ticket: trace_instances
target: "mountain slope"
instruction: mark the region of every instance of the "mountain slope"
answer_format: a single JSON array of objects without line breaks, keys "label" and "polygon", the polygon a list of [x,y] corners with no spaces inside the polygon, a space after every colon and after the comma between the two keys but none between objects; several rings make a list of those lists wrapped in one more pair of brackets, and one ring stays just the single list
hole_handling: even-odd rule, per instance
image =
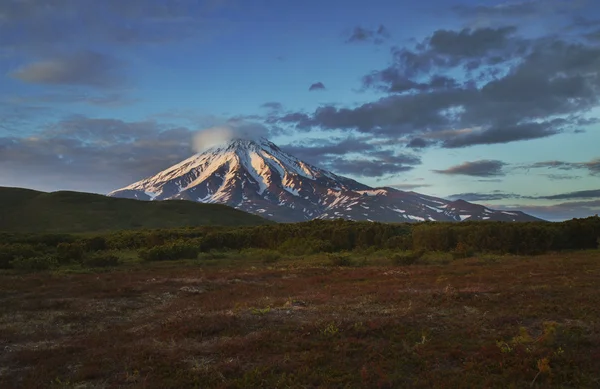
[{"label": "mountain slope", "polygon": [[150,200],[182,199],[206,203],[221,203],[280,222],[292,222],[316,219],[335,219],[339,218],[391,222],[486,220],[533,221],[538,219],[520,212],[495,211],[482,206],[461,201],[451,201],[390,188],[373,188],[348,178],[337,175],[304,162],[286,153],[267,140],[253,141],[238,139],[193,156],[155,175],[109,194],[108,196]]},{"label": "mountain slope", "polygon": [[140,228],[168,228],[205,225],[258,225],[272,222],[257,216],[217,204],[201,204],[185,201],[146,202],[115,198],[94,194],[64,191],[49,193],[17,188],[0,187],[0,231],[25,232],[51,232],[55,233],[70,232],[88,232]]}]

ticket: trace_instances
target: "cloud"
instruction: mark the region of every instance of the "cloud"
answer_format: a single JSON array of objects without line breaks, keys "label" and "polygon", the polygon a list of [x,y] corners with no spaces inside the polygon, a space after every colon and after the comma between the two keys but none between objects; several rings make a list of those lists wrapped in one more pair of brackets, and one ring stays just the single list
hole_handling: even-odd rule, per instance
[{"label": "cloud", "polygon": [[595,41],[600,41],[600,29],[586,34],[585,36],[590,40]]},{"label": "cloud", "polygon": [[549,161],[544,161],[518,166],[515,168],[528,170],[531,169],[554,169],[568,171],[578,169],[583,169],[588,170],[589,174],[594,175],[600,175],[600,158],[598,158],[585,162],[571,162],[555,160]]},{"label": "cloud", "polygon": [[270,130],[262,124],[247,122],[243,120],[228,120],[225,124],[213,127],[196,132],[193,137],[192,148],[197,153],[203,152],[209,148],[223,144],[234,139],[245,139],[256,140],[269,137]]},{"label": "cloud", "polygon": [[261,105],[261,108],[265,108],[270,110],[273,111],[280,111],[284,108],[283,107],[282,103],[278,102],[268,102]]},{"label": "cloud", "polygon": [[327,168],[337,174],[345,174],[362,177],[380,177],[409,171],[413,169],[413,166],[396,163],[390,163],[367,159],[356,159],[350,160],[342,158],[336,158],[328,163]]},{"label": "cloud", "polygon": [[507,60],[517,55],[516,51],[523,42],[515,36],[517,29],[513,26],[504,26],[496,28],[487,27],[483,28],[467,28],[459,30],[446,30],[442,29],[434,31],[431,35],[411,49],[406,47],[392,49],[393,62],[391,66],[381,71],[374,72],[373,76],[381,75],[382,82],[406,79],[410,80],[417,76],[426,75],[433,70],[443,70],[459,66],[465,66],[471,71],[487,64],[496,64]]},{"label": "cloud", "polygon": [[462,164],[454,166],[444,170],[433,170],[434,172],[449,175],[463,175],[479,177],[484,177],[501,176],[506,175],[502,168],[507,164],[497,160],[480,160],[478,161],[466,162]]},{"label": "cloud", "polygon": [[160,44],[194,37],[198,38],[227,29],[227,24],[220,12],[228,7],[227,1],[201,0],[160,1],[156,0],[106,0],[102,1],[88,0],[45,0],[42,4],[38,1],[4,0],[0,4],[0,46],[31,50],[38,50],[51,47],[55,48],[69,49],[74,46],[87,47],[92,44],[130,45],[149,44]]},{"label": "cloud", "polygon": [[303,140],[301,145],[297,144],[293,144],[281,145],[280,148],[284,151],[314,164],[320,163],[332,156],[343,156],[347,154],[371,152],[376,151],[377,147],[369,142],[369,137],[349,137],[345,138],[323,139],[307,139]]},{"label": "cloud", "polygon": [[480,182],[488,182],[488,183],[490,182],[499,183],[504,181],[501,179],[480,179],[475,181]]},{"label": "cloud", "polygon": [[417,155],[407,154],[399,154],[392,150],[370,142],[371,137],[348,137],[343,139],[337,138],[329,140],[320,139],[304,140],[301,145],[295,144],[281,145],[282,150],[316,166],[330,170],[337,174],[345,174],[364,177],[380,177],[408,171],[421,163],[421,159]]},{"label": "cloud", "polygon": [[595,190],[587,190],[571,192],[554,195],[537,197],[538,199],[557,200],[562,200],[585,199],[600,199],[600,189]]},{"label": "cloud", "polygon": [[393,188],[401,190],[410,191],[419,188],[431,187],[433,185],[429,184],[421,183],[422,184],[416,183],[398,183],[400,184],[387,185]]},{"label": "cloud", "polygon": [[589,28],[600,27],[600,19],[590,19],[586,17],[580,15],[576,15],[573,19],[573,20],[570,26],[569,25],[570,29]]},{"label": "cloud", "polygon": [[77,53],[59,56],[31,63],[22,67],[11,74],[11,76],[25,82],[37,84],[66,85],[73,85],[99,87],[113,87],[119,85],[123,82],[123,78],[121,74],[120,75],[122,64],[114,58],[108,55],[90,51],[83,51]]},{"label": "cloud", "polygon": [[386,94],[375,100],[351,107],[323,105],[311,112],[286,112],[271,121],[292,125],[299,130],[308,131],[312,129],[356,131],[396,142],[400,141],[414,148],[436,147],[459,148],[477,145],[500,144],[544,138],[567,132],[578,133],[595,122],[587,116],[591,110],[600,108],[600,45],[584,41],[580,35],[548,36],[524,38],[514,26],[493,27],[455,30],[438,30],[412,48],[395,48],[392,52],[392,64],[382,70],[374,70],[362,78],[362,87]]},{"label": "cloud", "polygon": [[0,132],[0,182],[16,186],[34,188],[42,190],[73,190],[106,193],[157,173],[189,157],[202,148],[210,146],[209,141],[227,140],[233,137],[252,139],[267,134],[267,130],[263,125],[232,119],[221,122],[220,126],[197,132],[182,126],[167,125],[154,120],[136,121],[126,121],[108,118],[92,118],[77,115],[44,125],[39,131],[27,136]]},{"label": "cloud", "polygon": [[596,175],[600,175],[600,158],[598,158],[591,161],[583,163],[582,166],[586,168],[590,171],[591,174]]},{"label": "cloud", "polygon": [[492,193],[474,193],[466,193],[454,194],[447,197],[452,200],[457,200],[461,199],[465,201],[472,202],[480,202],[511,199],[521,198],[521,196],[513,193],[494,192]]},{"label": "cloud", "polygon": [[463,90],[454,90],[450,91],[438,91],[425,94],[403,95],[395,95],[382,98],[374,102],[364,104],[354,108],[338,108],[331,105],[327,105],[317,108],[314,113],[310,115],[303,113],[289,113],[278,119],[283,122],[296,122],[299,128],[309,129],[313,127],[332,130],[337,129],[357,130],[363,133],[386,135],[411,134],[428,127],[436,127],[440,130],[451,124],[451,120],[440,112],[446,108],[462,104],[476,97],[471,91]]},{"label": "cloud", "polygon": [[563,193],[552,195],[528,196],[512,193],[508,193],[498,190],[488,193],[472,193],[474,192],[455,194],[447,197],[451,199],[462,199],[466,201],[490,201],[512,199],[546,200],[570,200],[593,199],[600,199],[600,189],[594,190],[586,190]]},{"label": "cloud", "polygon": [[376,71],[368,75],[363,77],[362,81],[364,89],[372,88],[391,93],[399,93],[411,91],[419,91],[423,92],[438,89],[451,89],[459,86],[455,79],[441,75],[433,75],[429,80],[422,82],[417,82],[412,80],[397,70],[398,69],[388,68],[381,71]]},{"label": "cloud", "polygon": [[[442,143],[442,147],[447,148],[457,148],[476,145],[489,144],[494,144],[507,143],[522,140],[527,140],[548,137],[559,133],[561,130],[561,126],[551,123],[529,123],[525,124],[504,127],[496,127],[481,131],[474,131],[464,135],[460,135],[446,140]],[[561,125],[563,122],[559,120]]]},{"label": "cloud", "polygon": [[86,104],[94,106],[111,107],[121,107],[133,104],[139,101],[138,99],[130,98],[121,93],[96,94],[69,92],[63,93],[48,93],[37,95],[23,96],[13,97],[6,100],[13,104],[69,104],[73,103],[77,104]]},{"label": "cloud", "polygon": [[580,176],[571,175],[565,174],[544,174],[543,176],[547,177],[549,179],[554,181],[571,180],[579,179],[582,177]]},{"label": "cloud", "polygon": [[[445,30],[436,30],[427,42],[429,49],[423,53],[436,56],[438,61],[445,56],[448,61],[480,57],[496,50],[506,49],[510,41],[510,37],[516,32],[516,27],[512,26],[493,28],[464,29],[459,31]],[[398,52],[401,56],[403,52]]]},{"label": "cloud", "polygon": [[[509,21],[513,22],[527,23],[532,21],[537,22],[540,20],[552,20],[552,18],[571,14],[577,11],[583,12],[587,6],[591,12],[594,2],[586,0],[524,0],[520,1],[506,1],[493,5],[457,5],[450,9],[459,16],[468,20],[473,24],[478,25],[492,25],[495,23]],[[553,21],[552,28],[556,29],[557,23]]]},{"label": "cloud", "polygon": [[5,136],[0,138],[0,180],[18,186],[49,190],[67,189],[105,193],[156,173],[192,155],[191,144],[193,132],[186,128],[165,126],[153,121],[129,122],[113,119],[97,119],[80,116],[75,116],[70,118],[47,125],[39,132],[27,137]]},{"label": "cloud", "polygon": [[497,206],[494,208],[510,211],[515,210],[519,210],[543,219],[551,221],[561,221],[576,218],[586,218],[600,213],[600,200],[593,200],[591,201],[581,201],[567,202],[551,205],[521,205],[517,204],[509,206]]},{"label": "cloud", "polygon": [[324,90],[326,89],[325,85],[321,82],[316,82],[318,83],[314,83],[309,87],[309,91],[313,91]]},{"label": "cloud", "polygon": [[380,25],[377,29],[364,28],[360,26],[356,26],[352,31],[350,35],[346,40],[346,43],[363,43],[368,42],[373,43],[378,45],[383,43],[391,38],[391,35],[387,28],[384,25]]},{"label": "cloud", "polygon": [[418,138],[418,137],[410,140],[407,145],[408,148],[417,149],[422,149],[427,147],[432,143],[422,138]]},{"label": "cloud", "polygon": [[537,1],[527,0],[529,1],[513,2],[508,2],[496,5],[479,5],[475,6],[463,5],[457,5],[452,8],[459,16],[466,17],[496,17],[509,18],[529,16],[538,14],[539,10],[539,5]]},{"label": "cloud", "polygon": [[499,204],[495,204],[491,207],[500,210],[513,211],[518,210],[549,221],[560,221],[575,218],[582,218],[591,216],[600,213],[600,200],[591,195],[598,191],[585,191],[568,193],[551,196],[542,196],[538,197],[530,196],[523,196],[516,194],[499,191],[495,191],[491,193],[464,193],[447,196],[451,200],[462,199],[466,201],[485,203],[491,201],[501,201],[525,199],[546,199],[551,197],[555,200],[559,200],[588,198],[593,199],[588,201],[578,201],[562,202],[554,204],[535,205],[514,203],[510,205]]},{"label": "cloud", "polygon": [[54,111],[42,106],[36,105],[29,105],[21,104],[17,105],[11,102],[6,102],[0,99],[0,132],[5,132],[13,134],[17,134],[23,128],[29,128],[34,127],[37,121],[42,117],[46,120],[53,118],[56,114]]}]

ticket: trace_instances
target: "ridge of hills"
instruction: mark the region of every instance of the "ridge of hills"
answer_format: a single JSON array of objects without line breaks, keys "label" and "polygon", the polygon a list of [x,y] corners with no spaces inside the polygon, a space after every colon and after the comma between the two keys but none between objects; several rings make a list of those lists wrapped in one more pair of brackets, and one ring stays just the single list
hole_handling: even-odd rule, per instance
[{"label": "ridge of hills", "polygon": [[221,204],[203,204],[189,201],[175,200],[160,202],[151,202],[109,197],[104,195],[69,191],[45,192],[20,188],[0,187],[0,231],[19,232],[69,233],[88,232],[96,232],[123,229],[158,228],[174,228],[188,226],[204,226],[208,225],[231,226],[247,226],[273,223],[265,219]]}]

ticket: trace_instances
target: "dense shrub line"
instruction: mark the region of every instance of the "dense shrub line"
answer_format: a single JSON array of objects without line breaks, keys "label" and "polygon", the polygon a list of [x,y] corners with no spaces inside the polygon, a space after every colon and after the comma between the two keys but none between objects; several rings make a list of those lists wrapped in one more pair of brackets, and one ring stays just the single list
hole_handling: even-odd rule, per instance
[{"label": "dense shrub line", "polygon": [[[533,255],[553,251],[599,248],[600,243],[600,217],[582,218],[559,223],[539,222],[522,223],[488,222],[393,224],[343,221],[313,221],[302,223],[233,228],[229,227],[201,227],[182,229],[114,232],[96,236],[60,235],[36,235],[0,233],[0,268],[43,268],[42,262],[47,262],[51,268],[57,264],[79,263],[85,266],[111,266],[119,261],[108,254],[113,250],[136,250],[140,258],[147,261],[158,261],[188,259],[218,259],[218,252],[224,250],[242,250],[249,256],[262,257],[266,261],[275,261],[278,255],[297,256],[325,253],[331,254],[332,261],[343,265],[346,260],[338,253],[351,251],[390,250],[397,253],[393,261],[399,264],[412,264],[426,252],[434,251],[451,253],[453,258],[464,258],[476,253]],[[106,253],[102,259],[98,253]]]}]

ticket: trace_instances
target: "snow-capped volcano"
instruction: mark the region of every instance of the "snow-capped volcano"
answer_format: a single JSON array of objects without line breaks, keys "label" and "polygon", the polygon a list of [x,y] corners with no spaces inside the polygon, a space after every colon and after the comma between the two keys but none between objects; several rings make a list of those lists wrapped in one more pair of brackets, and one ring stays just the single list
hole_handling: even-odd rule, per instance
[{"label": "snow-capped volcano", "polygon": [[110,193],[109,196],[150,200],[182,199],[208,203],[221,203],[277,221],[287,222],[302,221],[318,218],[325,219],[345,219],[393,222],[487,220],[522,221],[538,219],[520,212],[495,211],[482,206],[459,200],[454,202],[411,192],[406,192],[390,188],[373,188],[308,164],[284,152],[265,138],[258,141],[236,139],[193,156],[151,177]]}]

